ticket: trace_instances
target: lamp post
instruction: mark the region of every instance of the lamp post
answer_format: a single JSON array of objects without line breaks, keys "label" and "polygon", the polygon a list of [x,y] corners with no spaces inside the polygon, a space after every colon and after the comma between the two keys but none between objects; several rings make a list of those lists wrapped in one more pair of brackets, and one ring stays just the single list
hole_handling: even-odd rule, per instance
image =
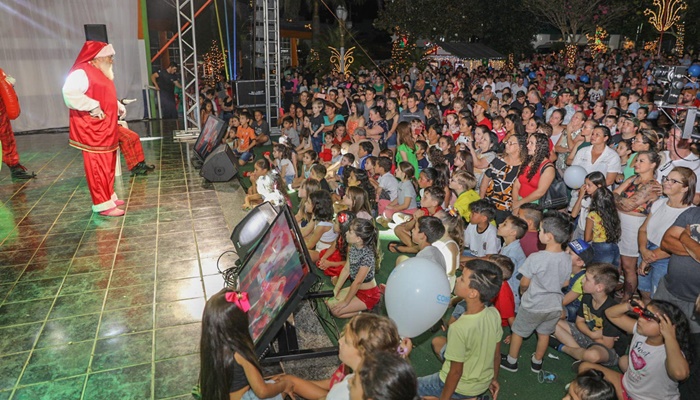
[{"label": "lamp post", "polygon": [[336,15],[339,21],[340,39],[340,59],[339,57],[340,74],[344,76],[345,74],[345,47],[344,38],[345,24],[347,17],[347,11],[344,6],[340,5],[336,9]]}]

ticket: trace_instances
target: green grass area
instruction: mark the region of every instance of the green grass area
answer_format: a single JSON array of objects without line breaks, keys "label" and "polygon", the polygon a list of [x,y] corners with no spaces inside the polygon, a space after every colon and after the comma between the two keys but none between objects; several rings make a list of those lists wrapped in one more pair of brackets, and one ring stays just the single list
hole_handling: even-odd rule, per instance
[{"label": "green grass area", "polygon": [[[570,367],[573,359],[562,353],[549,349],[547,355],[552,354],[560,359],[555,359],[545,356],[544,363],[544,370],[557,374],[557,380],[552,384],[539,383],[536,374],[530,371],[530,355],[535,352],[536,339],[534,335],[524,341],[519,360],[519,371],[515,373],[502,370],[499,377],[501,388],[499,399],[535,399],[540,400],[561,399],[565,393],[564,388],[575,376]],[[423,376],[431,374],[439,370],[442,365],[432,351],[431,343],[432,337],[446,334],[442,332],[433,333],[429,331],[413,339],[414,348],[410,356],[411,362],[418,376]],[[380,250],[383,255],[381,267],[374,276],[378,284],[385,284],[394,267],[398,255],[387,250],[387,246],[390,241],[397,239],[393,234],[380,228]],[[322,300],[311,300],[319,303],[317,308],[321,322],[330,339],[337,345],[337,336],[348,320],[333,318]],[[322,283],[322,290],[333,290],[330,279],[319,271],[318,275]],[[262,156],[262,152],[270,150],[270,146],[255,149],[256,159]],[[378,312],[382,315],[388,315],[382,298]],[[296,212],[298,200],[295,191],[290,196]],[[252,163],[240,168],[241,171],[250,171],[254,168]],[[502,344],[500,349],[504,353],[508,352],[508,345]],[[452,311],[451,307],[445,314],[445,321]],[[504,337],[509,334],[509,330],[505,328]]]}]

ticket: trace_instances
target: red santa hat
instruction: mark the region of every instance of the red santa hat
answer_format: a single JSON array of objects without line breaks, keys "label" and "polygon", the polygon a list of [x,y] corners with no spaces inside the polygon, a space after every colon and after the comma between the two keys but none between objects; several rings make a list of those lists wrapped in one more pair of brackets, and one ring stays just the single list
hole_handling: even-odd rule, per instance
[{"label": "red santa hat", "polygon": [[76,59],[76,60],[71,69],[72,72],[77,67],[98,57],[104,57],[116,54],[112,45],[104,42],[94,41],[86,41],[83,46]]}]

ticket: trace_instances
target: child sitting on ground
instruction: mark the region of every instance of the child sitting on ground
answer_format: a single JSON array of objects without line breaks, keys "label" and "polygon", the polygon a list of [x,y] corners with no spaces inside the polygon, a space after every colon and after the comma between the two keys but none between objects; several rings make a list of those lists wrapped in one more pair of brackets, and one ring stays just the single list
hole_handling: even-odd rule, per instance
[{"label": "child sitting on ground", "polygon": [[399,253],[414,253],[418,252],[418,248],[411,239],[411,232],[416,224],[416,220],[424,216],[434,216],[439,218],[444,212],[440,206],[444,201],[445,193],[442,187],[432,186],[425,190],[422,200],[421,208],[412,215],[409,220],[394,227],[394,232],[401,241],[390,242],[388,246],[389,251]]},{"label": "child sitting on ground", "polygon": [[541,222],[539,236],[541,242],[546,246],[545,250],[534,253],[526,259],[519,272],[522,276],[520,288],[521,298],[521,304],[512,329],[511,343],[508,355],[501,356],[501,368],[513,372],[518,371],[518,357],[524,338],[529,337],[535,330],[537,334],[537,341],[536,350],[531,359],[531,371],[537,373],[542,370],[542,364],[549,340],[549,335],[553,334],[561,315],[563,294],[560,289],[567,284],[571,271],[571,256],[562,250],[562,245],[568,241],[572,232],[571,224],[566,216],[554,212],[546,215]]},{"label": "child sitting on ground", "polygon": [[328,183],[325,178],[327,173],[326,167],[322,164],[319,163],[312,165],[310,172],[310,177],[319,181],[320,186],[322,190],[327,190],[330,194],[332,191]]},{"label": "child sitting on ground", "polygon": [[234,150],[234,142],[236,138],[237,129],[240,125],[239,117],[237,115],[233,115],[228,121],[228,125],[227,132],[223,139],[223,142],[228,144]]},{"label": "child sitting on ground", "polygon": [[[348,252],[347,262],[340,275],[334,289],[334,297],[327,301],[331,314],[338,318],[349,318],[365,310],[372,310],[380,300],[381,294],[374,277],[380,263],[380,256],[378,252],[378,236],[373,222],[362,218],[356,218],[351,224],[346,236],[346,240],[350,248]],[[343,288],[349,277],[351,283],[348,288]]]},{"label": "child sitting on ground", "polygon": [[478,398],[490,392],[495,397],[499,391],[498,376],[498,369],[494,367],[494,359],[500,352],[500,341],[503,334],[500,315],[494,307],[487,306],[488,302],[497,295],[503,283],[502,271],[493,263],[483,260],[473,260],[466,263],[463,273],[457,280],[455,287],[455,294],[466,301],[466,311],[448,329],[444,356],[445,360],[440,371],[418,379],[418,396],[435,396],[441,399],[460,398]]},{"label": "child sitting on ground", "polygon": [[490,254],[497,254],[501,247],[500,242],[497,237],[497,228],[490,223],[494,219],[496,211],[495,207],[486,198],[470,203],[470,222],[464,233],[464,245],[465,249],[461,258],[463,262],[475,257],[483,257]]},{"label": "child sitting on ground", "polygon": [[588,243],[580,239],[569,242],[566,251],[571,255],[572,263],[572,270],[568,285],[563,290],[564,296],[562,304],[564,307],[565,315],[564,319],[570,322],[575,322],[581,302],[583,294],[582,281],[586,271],[585,268],[593,261],[593,250]]},{"label": "child sitting on ground", "polygon": [[[289,147],[283,144],[273,144],[273,151],[274,163],[280,175],[284,180],[287,185],[291,185],[296,175],[296,171],[290,159],[291,157],[291,151]],[[270,161],[269,154],[264,154],[265,158]]]},{"label": "child sitting on ground", "polygon": [[394,214],[399,211],[408,214],[414,213],[418,206],[416,201],[417,193],[417,183],[414,178],[415,174],[414,167],[408,162],[399,162],[396,172],[396,178],[400,180],[398,187],[397,196],[395,200],[385,205],[383,213],[381,212],[382,200],[379,201],[380,216],[385,222],[391,221]]},{"label": "child sitting on ground", "polygon": [[415,141],[416,147],[416,153],[415,153],[419,169],[424,170],[430,166],[427,156],[428,145],[426,141],[422,140]]},{"label": "child sitting on ground", "polygon": [[395,176],[391,174],[392,160],[387,157],[379,157],[376,163],[375,170],[379,176],[378,183],[379,200],[378,201],[378,211],[380,215],[383,214],[385,207],[398,199],[399,184]]},{"label": "child sitting on ground", "polygon": [[304,227],[311,220],[312,216],[311,214],[306,212],[306,208],[305,205],[309,194],[320,189],[319,181],[309,178],[302,182],[297,193],[299,200],[297,213],[295,214],[295,218],[300,227]]},{"label": "child sitting on ground", "polygon": [[562,400],[616,400],[615,388],[611,383],[606,381],[602,372],[595,370],[589,370],[578,375],[568,386],[567,394]]},{"label": "child sitting on ground", "polygon": [[371,208],[368,194],[367,194],[366,190],[358,186],[351,186],[347,188],[345,195],[342,200],[342,204],[346,206],[349,211],[355,214],[356,217],[366,219],[372,221]]},{"label": "child sitting on ground", "polygon": [[[419,250],[415,256],[431,260],[440,265],[447,275],[450,271],[447,270],[447,261],[440,250],[436,247],[432,245],[443,237],[445,232],[445,228],[440,219],[432,216],[425,216],[419,218],[413,228],[411,235],[412,241]],[[396,260],[396,265],[398,265],[410,257],[401,254]]]},{"label": "child sitting on ground", "polygon": [[298,132],[294,127],[294,121],[292,116],[287,116],[282,119],[282,127],[280,131],[281,135],[279,139],[279,143],[289,145],[296,149],[300,144],[300,137]]},{"label": "child sitting on ground", "polygon": [[[515,301],[514,294],[508,282],[511,277],[512,277],[515,266],[511,259],[506,256],[498,254],[487,255],[486,260],[490,261],[497,265],[500,268],[503,275],[503,283],[497,296],[492,301],[493,306],[498,310],[501,317],[501,326],[512,328],[515,318]],[[504,341],[504,343],[509,344],[510,340],[509,341],[510,334]]]},{"label": "child sitting on ground", "polygon": [[[339,276],[346,262],[347,251],[348,249],[347,242],[345,237],[352,221],[356,218],[354,213],[347,211],[340,211],[335,217],[333,228],[337,235],[337,239],[328,249],[324,249],[319,252],[319,258],[316,263],[318,268],[322,270],[325,275],[335,278]],[[333,278],[332,283],[336,283]]]},{"label": "child sitting on ground", "polygon": [[313,150],[308,150],[303,154],[302,161],[302,170],[298,171],[298,176],[294,180],[292,184],[292,188],[296,189],[300,186],[303,181],[310,178],[311,168],[318,161],[318,157],[317,153]]},{"label": "child sitting on ground", "polygon": [[619,356],[625,354],[627,343],[624,333],[611,323],[605,315],[606,310],[618,303],[610,296],[614,291],[619,279],[619,274],[615,267],[606,263],[594,263],[587,267],[583,281],[583,289],[584,293],[575,323],[561,320],[557,324],[554,336],[549,338],[549,346],[559,351],[567,354],[576,360],[582,360],[603,365],[609,367],[617,367]]},{"label": "child sitting on ground", "polygon": [[320,160],[324,163],[329,163],[332,159],[333,155],[332,151],[333,143],[333,132],[326,132],[324,135],[324,142],[321,150],[318,154]]},{"label": "child sitting on ground", "polygon": [[282,205],[286,203],[286,188],[277,171],[272,169],[269,161],[265,159],[261,159],[255,162],[255,176],[257,177],[254,184],[249,189],[249,193],[245,198],[242,208],[247,211],[257,205],[267,201],[276,206]]},{"label": "child sitting on ground", "polygon": [[239,165],[243,166],[254,160],[254,153],[251,151],[256,144],[256,137],[254,129],[249,126],[252,118],[249,112],[243,111],[239,116],[240,125],[237,129],[236,138],[237,142],[233,150],[238,159]]},{"label": "child sitting on ground", "polygon": [[318,190],[310,193],[305,204],[306,212],[313,216],[309,222],[301,231],[312,261],[318,260],[320,251],[328,248],[336,241],[337,235],[333,230],[333,225],[332,221],[334,213],[332,202],[330,195],[326,190]]},{"label": "child sitting on ground", "polygon": [[[339,340],[343,349],[338,356],[342,364],[329,379],[317,381],[308,381],[292,375],[284,375],[284,379],[292,382],[295,394],[306,399],[350,399],[349,384],[354,378],[364,358],[368,355],[383,352],[390,352],[397,353],[401,342],[395,323],[388,318],[369,313],[361,313],[348,321],[343,330]],[[354,373],[349,373],[350,368]]]},{"label": "child sitting on ground", "polygon": [[449,182],[449,188],[454,192],[457,197],[453,206],[459,213],[465,221],[470,221],[471,212],[470,211],[470,204],[481,199],[478,193],[474,189],[476,185],[476,179],[473,174],[465,171],[454,171]]}]

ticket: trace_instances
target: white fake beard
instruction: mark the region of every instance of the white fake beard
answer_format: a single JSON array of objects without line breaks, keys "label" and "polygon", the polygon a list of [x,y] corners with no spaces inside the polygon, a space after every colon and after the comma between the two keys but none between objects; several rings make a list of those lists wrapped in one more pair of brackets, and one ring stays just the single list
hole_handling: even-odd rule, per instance
[{"label": "white fake beard", "polygon": [[113,64],[109,62],[103,62],[97,61],[96,63],[95,61],[95,66],[109,79],[113,81],[114,79]]}]

